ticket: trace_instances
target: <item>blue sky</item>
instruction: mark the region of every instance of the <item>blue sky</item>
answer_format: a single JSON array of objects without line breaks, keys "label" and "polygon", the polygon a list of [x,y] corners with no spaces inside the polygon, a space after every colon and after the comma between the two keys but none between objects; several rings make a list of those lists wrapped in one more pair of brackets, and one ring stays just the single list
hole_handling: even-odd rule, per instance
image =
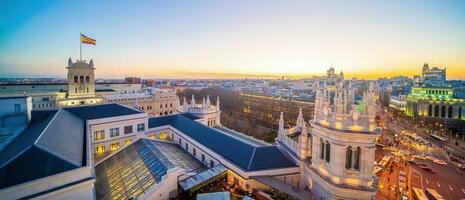
[{"label": "blue sky", "polygon": [[83,59],[95,59],[97,77],[113,78],[128,76],[155,77],[222,77],[250,75],[282,75],[301,76],[324,73],[325,69],[332,64],[350,76],[373,78],[384,75],[388,76],[402,74],[411,75],[419,73],[423,62],[446,67],[451,78],[465,78],[465,1],[291,1],[266,0],[238,1],[86,1],[0,1],[0,77],[66,77],[65,67],[68,57],[79,58],[79,32],[83,33],[97,40],[97,46],[83,46]]}]

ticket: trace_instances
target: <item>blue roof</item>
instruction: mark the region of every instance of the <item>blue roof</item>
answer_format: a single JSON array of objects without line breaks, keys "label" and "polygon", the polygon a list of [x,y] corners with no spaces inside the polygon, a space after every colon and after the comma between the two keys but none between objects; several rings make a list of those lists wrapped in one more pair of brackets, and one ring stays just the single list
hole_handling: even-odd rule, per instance
[{"label": "blue roof", "polygon": [[153,118],[149,118],[149,128],[151,128],[165,125],[169,125],[177,129],[195,140],[205,146],[221,155],[228,160],[232,162],[242,169],[251,171],[254,170],[259,170],[292,167],[296,167],[296,165],[291,161],[275,146],[266,146],[260,147],[254,146],[246,142],[228,135],[205,125],[190,119],[181,114],[173,115]]},{"label": "blue roof", "polygon": [[39,112],[32,112],[31,122],[25,130],[20,134],[0,152],[0,188],[3,188],[63,172],[86,165],[85,134],[85,128],[83,120],[64,110],[57,111]]},{"label": "blue roof", "polygon": [[75,107],[63,108],[66,110],[72,113],[82,119],[87,120],[113,117],[127,115],[143,113],[141,111],[124,106],[119,104],[113,103],[111,104],[105,104],[89,106],[83,106]]}]

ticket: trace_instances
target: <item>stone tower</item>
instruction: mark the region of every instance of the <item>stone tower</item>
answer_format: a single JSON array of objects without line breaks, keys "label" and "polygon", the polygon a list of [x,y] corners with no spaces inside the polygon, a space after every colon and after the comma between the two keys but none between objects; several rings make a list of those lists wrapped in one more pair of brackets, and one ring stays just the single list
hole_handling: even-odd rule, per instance
[{"label": "stone tower", "polygon": [[69,58],[68,62],[68,66],[66,67],[68,71],[68,99],[79,98],[89,98],[95,97],[95,79],[94,70],[95,70],[92,58],[89,63],[81,60],[74,62]]},{"label": "stone tower", "polygon": [[364,93],[361,101],[356,102],[354,92],[350,85],[345,85],[342,80],[336,89],[330,91],[326,88],[318,88],[315,103],[315,109],[314,118],[311,122],[312,130],[312,156],[310,174],[312,183],[309,184],[313,193],[317,199],[373,199],[377,189],[376,178],[373,173],[375,150],[375,139],[380,136],[380,129],[375,126],[376,100],[377,95],[373,83],[371,83],[369,89]]}]

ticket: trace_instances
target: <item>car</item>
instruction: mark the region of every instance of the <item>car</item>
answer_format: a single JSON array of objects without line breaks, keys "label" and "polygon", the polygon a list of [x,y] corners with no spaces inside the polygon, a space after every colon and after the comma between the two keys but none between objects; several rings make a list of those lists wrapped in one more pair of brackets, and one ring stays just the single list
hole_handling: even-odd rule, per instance
[{"label": "car", "polygon": [[418,163],[413,160],[409,160],[408,162],[412,164],[417,165],[417,164]]},{"label": "car", "polygon": [[425,170],[433,173],[437,173],[438,172],[433,169],[429,167],[420,167]]},{"label": "car", "polygon": [[447,165],[448,164],[444,161],[438,159],[434,159],[433,162],[437,164],[443,165]]}]

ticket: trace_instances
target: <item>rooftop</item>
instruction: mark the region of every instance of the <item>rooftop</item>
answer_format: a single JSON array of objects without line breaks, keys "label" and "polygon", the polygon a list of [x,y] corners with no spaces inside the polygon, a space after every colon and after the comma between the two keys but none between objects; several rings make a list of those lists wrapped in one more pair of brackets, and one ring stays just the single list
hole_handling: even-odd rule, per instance
[{"label": "rooftop", "polygon": [[104,104],[88,106],[84,106],[74,107],[64,108],[64,110],[66,110],[72,113],[80,118],[84,120],[89,120],[102,118],[106,118],[119,116],[137,114],[142,113],[141,111],[115,103],[110,103],[112,104]]},{"label": "rooftop", "polygon": [[86,165],[85,132],[85,122],[73,114],[65,110],[54,111],[32,112],[32,118],[27,128],[5,147],[0,153],[0,188],[4,188],[37,179],[71,170]]},{"label": "rooftop", "polygon": [[132,144],[106,159],[96,165],[95,169],[97,178],[95,183],[97,199],[129,199],[132,197],[139,197],[148,192],[155,185],[163,181],[163,176],[168,175],[168,170],[177,167],[185,171],[200,171],[206,168],[189,154],[175,144],[171,143],[146,139],[140,139]]},{"label": "rooftop", "polygon": [[203,145],[223,156],[223,157],[244,170],[250,171],[292,167],[296,167],[296,165],[292,162],[275,146],[256,146],[241,138],[232,136],[221,131],[212,128],[188,118],[181,114],[167,116],[151,118],[149,118],[149,128],[167,125],[171,126],[182,132]]}]

